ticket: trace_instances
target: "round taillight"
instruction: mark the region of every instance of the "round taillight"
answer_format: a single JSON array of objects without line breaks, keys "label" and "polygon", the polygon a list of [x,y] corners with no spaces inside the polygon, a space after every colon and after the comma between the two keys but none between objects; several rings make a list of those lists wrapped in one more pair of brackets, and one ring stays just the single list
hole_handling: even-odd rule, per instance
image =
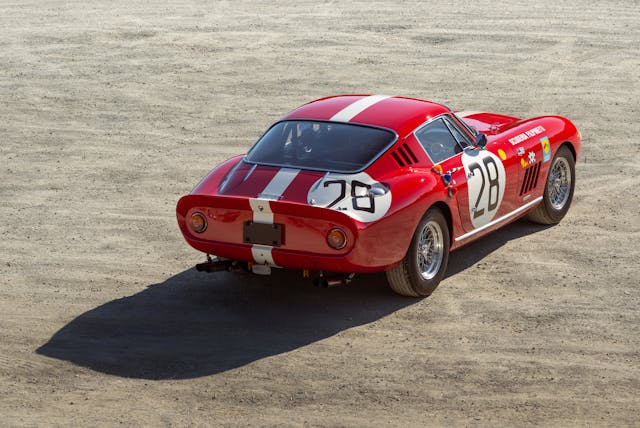
[{"label": "round taillight", "polygon": [[206,218],[204,214],[199,212],[194,212],[190,217],[189,221],[189,225],[192,230],[197,233],[201,233],[205,231],[207,227],[207,222]]},{"label": "round taillight", "polygon": [[338,228],[334,228],[329,231],[327,235],[327,242],[329,246],[337,250],[340,250],[346,246],[347,240],[346,234],[342,230]]}]

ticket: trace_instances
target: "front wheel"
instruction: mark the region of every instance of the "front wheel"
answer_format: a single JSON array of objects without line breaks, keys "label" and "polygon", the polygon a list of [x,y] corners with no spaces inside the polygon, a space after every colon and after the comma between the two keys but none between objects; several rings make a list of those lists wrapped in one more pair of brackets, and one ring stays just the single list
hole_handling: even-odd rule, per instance
[{"label": "front wheel", "polygon": [[572,201],[575,184],[575,160],[571,151],[565,146],[561,146],[554,157],[549,170],[546,182],[542,201],[528,216],[529,220],[536,223],[550,225],[559,223],[562,218],[566,215]]},{"label": "front wheel", "polygon": [[413,297],[427,297],[435,290],[445,274],[448,261],[450,242],[449,228],[446,219],[440,210],[436,208],[431,208],[426,213],[419,224],[415,232],[410,246],[402,262],[386,271],[387,279],[392,290],[401,295]]}]

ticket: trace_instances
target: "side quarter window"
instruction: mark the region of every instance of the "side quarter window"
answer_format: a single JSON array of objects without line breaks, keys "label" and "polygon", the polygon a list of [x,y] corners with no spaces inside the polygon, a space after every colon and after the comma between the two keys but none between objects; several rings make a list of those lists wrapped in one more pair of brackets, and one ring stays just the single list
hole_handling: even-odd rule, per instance
[{"label": "side quarter window", "polygon": [[457,142],[464,148],[471,144],[469,138],[465,132],[461,129],[459,124],[452,118],[446,116],[445,121],[449,127]]},{"label": "side quarter window", "polygon": [[[425,150],[433,163],[436,164],[457,154],[462,152],[467,140],[461,135],[454,137],[451,130],[456,128],[450,125],[447,125],[444,118],[438,118],[419,129],[414,133],[417,139]],[[459,135],[461,133],[456,130]]]}]

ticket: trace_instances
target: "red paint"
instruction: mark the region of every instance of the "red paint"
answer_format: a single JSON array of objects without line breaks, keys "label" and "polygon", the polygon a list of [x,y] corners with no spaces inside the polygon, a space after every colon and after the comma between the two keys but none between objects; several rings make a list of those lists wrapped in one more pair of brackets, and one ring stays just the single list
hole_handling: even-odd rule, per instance
[{"label": "red paint", "polygon": [[[384,127],[394,130],[398,136],[397,142],[364,171],[371,177],[391,189],[391,206],[382,219],[368,223],[359,222],[343,212],[309,205],[307,199],[310,188],[326,173],[315,171],[300,171],[278,200],[268,202],[275,223],[283,224],[285,232],[282,246],[274,248],[271,253],[275,263],[281,267],[342,272],[367,272],[384,270],[398,263],[405,255],[418,222],[429,207],[436,203],[443,203],[450,210],[452,237],[451,249],[457,249],[524,215],[527,211],[484,230],[461,242],[454,239],[472,230],[465,173],[459,155],[442,162],[443,171],[462,168],[452,174],[455,181],[455,194],[451,197],[440,176],[432,171],[433,165],[412,132],[429,119],[441,114],[452,114],[447,107],[431,102],[394,96],[374,104],[353,117],[351,122]],[[242,161],[243,156],[237,156],[218,166],[188,195],[180,199],[177,206],[177,219],[182,233],[189,244],[200,251],[236,260],[253,261],[251,245],[242,243],[243,223],[255,218],[248,199],[257,197],[279,171],[277,167],[251,165]],[[527,155],[531,150],[539,163],[544,159],[540,138],[549,137],[552,159],[560,144],[568,143],[578,157],[580,150],[580,138],[575,126],[567,119],[554,115],[525,120],[510,116],[488,113],[479,113],[461,119],[488,136],[487,149],[497,155],[501,149],[507,157],[502,161],[506,174],[504,199],[493,219],[509,213],[542,194],[550,162],[541,162],[539,184],[529,194],[519,195],[525,171],[516,150],[521,146]],[[367,95],[346,95],[326,98],[308,103],[287,114],[284,119],[300,118],[326,120]],[[208,229],[202,234],[191,233],[184,219],[196,210],[207,215]],[[347,246],[340,250],[331,249],[326,241],[326,235],[333,227],[339,227],[347,233]],[[544,127],[544,132],[530,137],[515,145],[508,140],[540,126]],[[411,159],[406,163],[400,151]]]}]

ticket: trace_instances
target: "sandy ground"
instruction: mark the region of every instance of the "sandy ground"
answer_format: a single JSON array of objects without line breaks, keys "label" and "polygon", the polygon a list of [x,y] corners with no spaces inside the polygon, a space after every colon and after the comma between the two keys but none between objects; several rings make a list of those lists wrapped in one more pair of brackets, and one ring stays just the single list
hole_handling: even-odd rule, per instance
[{"label": "sandy ground", "polygon": [[[488,1],[444,2],[298,2],[106,1],[15,1],[0,3],[0,425],[323,425],[336,426],[477,425],[640,426],[640,153],[638,141],[640,112],[640,7],[637,1],[511,2],[504,8]],[[577,166],[577,185],[573,207],[560,225],[546,229],[521,221],[452,255],[448,277],[428,300],[401,299],[386,288],[384,275],[360,276],[350,287],[318,290],[293,272],[268,277],[199,274],[191,267],[203,257],[184,243],[175,223],[174,206],[216,163],[245,150],[272,121],[303,102],[326,95],[355,92],[395,94],[430,99],[458,108],[504,112],[524,117],[561,113],[574,121],[583,134],[583,155]]]}]

